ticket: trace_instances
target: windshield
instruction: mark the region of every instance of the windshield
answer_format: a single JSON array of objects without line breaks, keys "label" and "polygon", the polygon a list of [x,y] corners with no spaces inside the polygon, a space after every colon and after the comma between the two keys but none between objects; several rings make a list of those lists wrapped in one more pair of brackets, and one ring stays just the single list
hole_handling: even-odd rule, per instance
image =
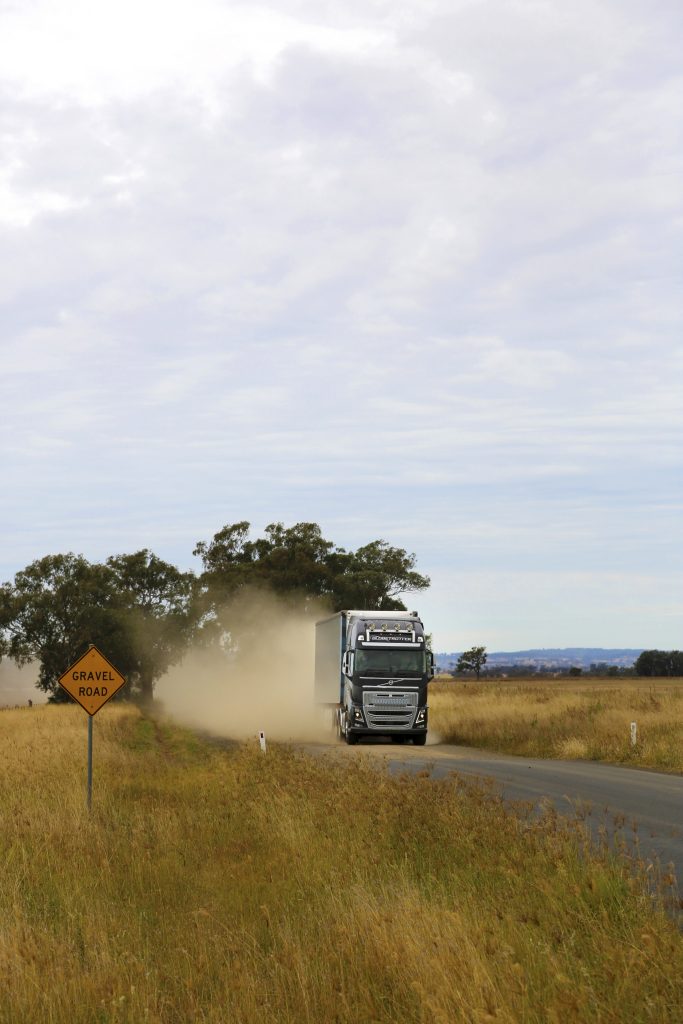
[{"label": "windshield", "polygon": [[355,670],[359,675],[388,677],[392,676],[417,677],[424,675],[425,671],[425,650],[374,650],[356,650],[355,655]]}]

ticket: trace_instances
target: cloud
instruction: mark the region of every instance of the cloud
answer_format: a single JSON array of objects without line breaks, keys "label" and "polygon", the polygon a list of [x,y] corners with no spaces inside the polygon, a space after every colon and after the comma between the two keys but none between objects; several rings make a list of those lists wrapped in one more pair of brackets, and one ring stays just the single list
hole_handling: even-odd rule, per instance
[{"label": "cloud", "polygon": [[462,566],[544,562],[556,551],[602,574],[622,558],[639,573],[647,559],[667,573],[681,534],[668,510],[680,500],[680,293],[672,268],[680,263],[681,163],[677,122],[682,88],[672,43],[681,19],[676,5],[607,2],[602,5],[482,2],[321,5],[295,0],[254,7],[215,2],[70,3],[5,5],[2,12],[0,134],[7,158],[0,184],[0,300],[3,305],[0,456],[12,491],[4,522],[6,576],[47,551],[71,547],[99,556],[144,545],[185,564],[195,541],[228,521],[319,520],[332,539],[351,546],[380,535],[433,561]]},{"label": "cloud", "polygon": [[216,89],[228,69],[247,63],[260,80],[266,80],[273,62],[284,49],[301,43],[325,52],[357,53],[370,51],[382,42],[382,35],[372,29],[321,24],[317,18],[294,17],[272,5],[228,4],[213,0],[198,0],[190,6],[183,0],[120,0],[115,6],[105,0],[64,0],[57,9],[47,0],[30,0],[20,8],[15,7],[5,14],[0,52],[5,80],[19,84],[25,96],[73,98],[87,106],[97,106],[112,100],[137,98],[172,85],[180,91],[198,96],[212,108]]}]

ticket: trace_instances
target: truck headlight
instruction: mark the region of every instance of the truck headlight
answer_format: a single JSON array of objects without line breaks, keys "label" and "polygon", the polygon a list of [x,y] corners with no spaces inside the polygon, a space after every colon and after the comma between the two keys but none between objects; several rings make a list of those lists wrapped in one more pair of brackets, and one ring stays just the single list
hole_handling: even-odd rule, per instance
[{"label": "truck headlight", "polygon": [[364,722],[363,714],[360,708],[354,708],[353,713],[354,722],[358,723],[363,724]]},{"label": "truck headlight", "polygon": [[427,710],[426,708],[422,708],[418,710],[416,718],[415,724],[418,725],[424,724],[425,722]]}]

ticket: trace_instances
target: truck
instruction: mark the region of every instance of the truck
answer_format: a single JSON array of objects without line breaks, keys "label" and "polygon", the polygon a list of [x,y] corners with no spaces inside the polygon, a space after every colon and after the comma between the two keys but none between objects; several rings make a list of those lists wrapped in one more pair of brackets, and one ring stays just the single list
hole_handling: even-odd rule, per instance
[{"label": "truck", "polygon": [[427,687],[434,674],[434,657],[427,648],[424,626],[417,612],[381,610],[343,610],[316,623],[315,648],[315,699],[317,704],[332,706],[337,735],[351,745],[368,736],[389,737],[394,743],[411,739],[415,745],[424,745],[427,739],[428,721]]}]

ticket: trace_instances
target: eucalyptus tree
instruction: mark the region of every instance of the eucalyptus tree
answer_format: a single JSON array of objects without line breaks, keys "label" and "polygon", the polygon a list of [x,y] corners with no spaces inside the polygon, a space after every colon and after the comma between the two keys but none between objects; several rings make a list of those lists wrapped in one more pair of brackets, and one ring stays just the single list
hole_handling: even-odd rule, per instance
[{"label": "eucalyptus tree", "polygon": [[7,656],[21,666],[36,661],[39,666],[37,685],[55,701],[68,699],[57,683],[64,670],[94,643],[129,681],[121,696],[135,696],[147,703],[152,699],[154,682],[182,655],[193,634],[198,612],[194,599],[197,581],[193,573],[183,573],[145,549],[133,554],[110,557],[105,563],[91,563],[83,555],[70,553],[45,556],[31,563],[0,588],[0,656]]},{"label": "eucalyptus tree", "polygon": [[332,610],[367,607],[398,610],[406,608],[399,598],[401,594],[423,590],[429,586],[429,578],[415,571],[415,556],[382,540],[375,540],[354,551],[347,551],[324,538],[319,524],[302,522],[288,528],[278,522],[267,526],[262,537],[250,538],[250,525],[246,520],[222,527],[209,542],[199,541],[193,552],[202,559],[203,569],[200,578],[206,608],[216,617],[230,599],[246,587],[259,587],[283,596],[287,601],[305,608],[312,598],[317,598]]}]

